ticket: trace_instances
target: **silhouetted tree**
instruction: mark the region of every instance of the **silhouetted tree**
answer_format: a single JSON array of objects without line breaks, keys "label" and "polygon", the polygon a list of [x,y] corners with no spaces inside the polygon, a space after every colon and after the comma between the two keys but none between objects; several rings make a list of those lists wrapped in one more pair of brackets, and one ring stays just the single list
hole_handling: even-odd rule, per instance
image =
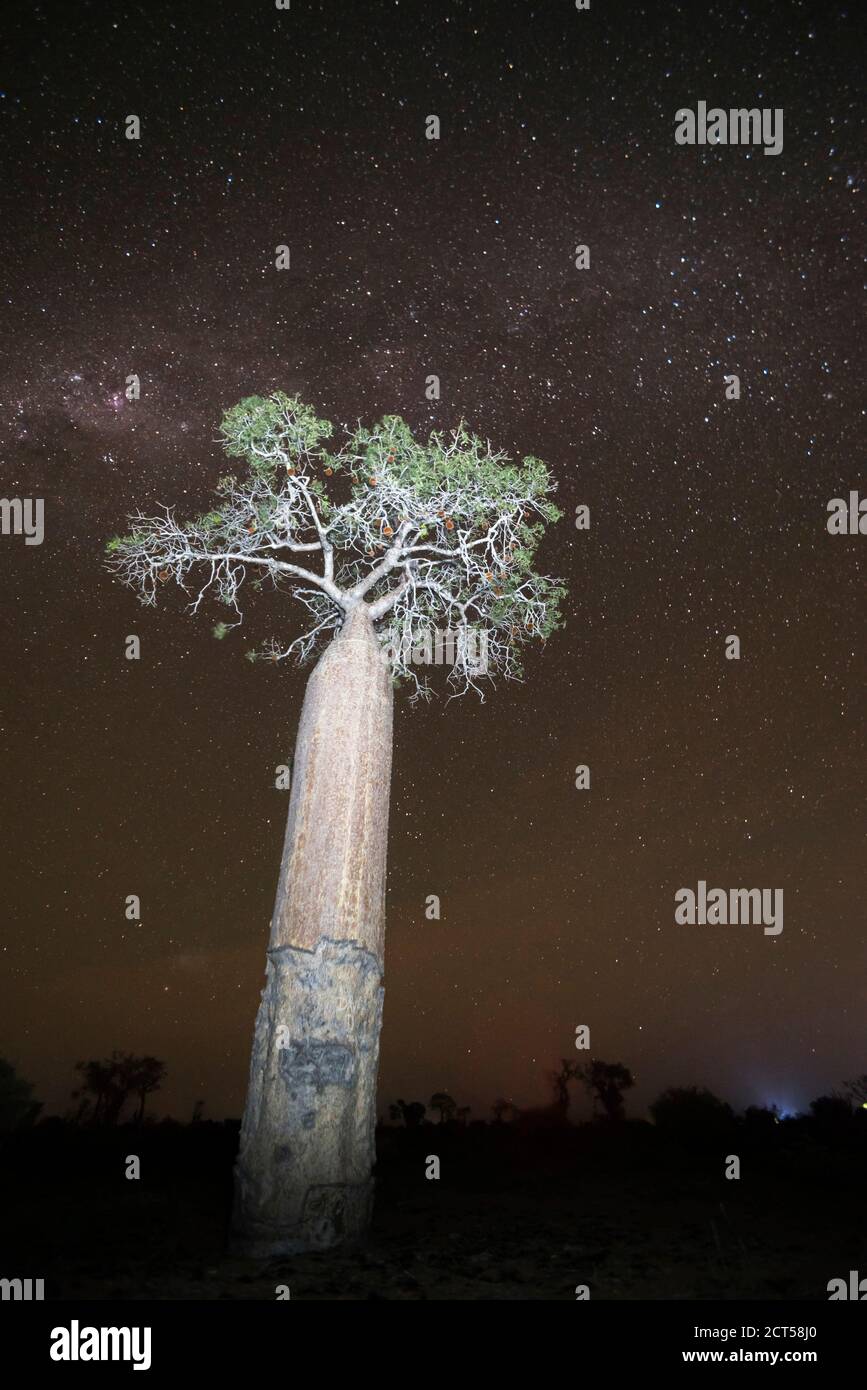
[{"label": "silhouetted tree", "polygon": [[510,1121],[514,1121],[518,1114],[518,1108],[512,1101],[499,1097],[492,1107],[496,1123],[503,1123],[506,1115],[508,1114]]},{"label": "silhouetted tree", "polygon": [[579,1079],[581,1070],[578,1064],[568,1059],[562,1059],[559,1071],[549,1071],[548,1078],[554,1091],[554,1104],[562,1110],[565,1116],[569,1106],[569,1085],[572,1080]]},{"label": "silhouetted tree", "polygon": [[867,1072],[851,1081],[845,1083],[846,1091],[853,1101],[860,1106],[867,1106]]},{"label": "silhouetted tree", "polygon": [[139,1105],[136,1119],[140,1121],[143,1115],[146,1095],[159,1087],[166,1074],[165,1064],[150,1056],[141,1058],[115,1050],[109,1059],[78,1062],[74,1068],[82,1075],[82,1086],[72,1094],[82,1100],[78,1116],[97,1124],[116,1125],[127,1101],[132,1095],[138,1096]]},{"label": "silhouetted tree", "polygon": [[393,1120],[403,1119],[406,1128],[417,1128],[423,1120],[426,1113],[426,1108],[424,1104],[418,1101],[407,1103],[400,1098],[396,1103],[389,1106],[390,1116]]},{"label": "silhouetted tree", "polygon": [[843,1136],[850,1127],[853,1119],[853,1110],[850,1100],[845,1096],[833,1093],[821,1096],[810,1102],[810,1108],[813,1127],[816,1133],[823,1138],[832,1140]]},{"label": "silhouetted tree", "polygon": [[744,1121],[747,1132],[759,1138],[768,1138],[782,1121],[778,1109],[775,1105],[771,1107],[749,1106],[744,1113]]},{"label": "silhouetted tree", "polygon": [[610,1064],[598,1059],[592,1059],[583,1066],[574,1065],[574,1075],[581,1080],[593,1098],[596,1105],[600,1107],[609,1121],[620,1121],[624,1115],[624,1092],[634,1086],[635,1082],[630,1070],[620,1063]]},{"label": "silhouetted tree", "polygon": [[6,1059],[0,1058],[0,1135],[7,1134],[23,1125],[34,1122],[43,1105],[33,1099],[33,1086],[17,1074],[13,1066]]},{"label": "silhouetted tree", "polygon": [[662,1092],[649,1108],[657,1128],[675,1138],[689,1142],[696,1141],[714,1140],[727,1132],[733,1124],[734,1114],[731,1107],[706,1088],[693,1087],[683,1088],[671,1087]]},{"label": "silhouetted tree", "polygon": [[113,1063],[93,1059],[87,1062],[82,1061],[75,1064],[75,1069],[82,1076],[82,1085],[72,1093],[73,1097],[81,1101],[78,1114],[78,1119],[98,1123],[104,1122],[108,1109],[109,1100],[114,1086]]},{"label": "silhouetted tree", "polygon": [[455,1100],[447,1093],[439,1092],[433,1095],[429,1102],[431,1109],[439,1110],[440,1114],[440,1123],[442,1124],[447,1118],[452,1119],[456,1111],[457,1107]]},{"label": "silhouetted tree", "polygon": [[129,1082],[131,1091],[139,1097],[139,1106],[136,1118],[136,1123],[141,1123],[144,1113],[146,1096],[159,1089],[167,1073],[167,1068],[163,1062],[151,1056],[146,1056],[141,1058],[129,1058],[131,1064]]}]

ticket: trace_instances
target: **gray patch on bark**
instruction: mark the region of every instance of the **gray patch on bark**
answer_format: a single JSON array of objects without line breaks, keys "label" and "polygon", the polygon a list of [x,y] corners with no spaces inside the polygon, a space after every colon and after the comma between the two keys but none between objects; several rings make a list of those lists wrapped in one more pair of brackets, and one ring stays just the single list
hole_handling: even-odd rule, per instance
[{"label": "gray patch on bark", "polygon": [[319,1094],[328,1084],[349,1087],[353,1084],[355,1065],[354,1051],[346,1045],[335,1042],[306,1042],[302,1040],[291,1039],[288,1049],[281,1050],[279,1064],[281,1078],[295,1100],[300,1089],[313,1088]]},{"label": "gray patch on bark", "polygon": [[267,975],[256,1023],[247,1102],[236,1169],[233,1245],[237,1251],[261,1258],[323,1248],[363,1235],[372,1206],[376,1075],[383,1000],[381,959],[355,942],[323,937],[313,951],[287,946],[268,951]]}]

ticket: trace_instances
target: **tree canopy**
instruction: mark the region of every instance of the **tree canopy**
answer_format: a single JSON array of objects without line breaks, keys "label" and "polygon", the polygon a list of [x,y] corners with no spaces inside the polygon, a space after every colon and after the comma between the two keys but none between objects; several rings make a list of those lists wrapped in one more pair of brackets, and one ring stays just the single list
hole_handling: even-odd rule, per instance
[{"label": "tree canopy", "polygon": [[[218,433],[227,456],[245,460],[246,476],[224,476],[217,485],[215,505],[205,514],[180,522],[173,508],[163,506],[157,516],[132,515],[130,534],[108,541],[108,565],[151,606],[163,585],[173,579],[190,597],[189,610],[196,613],[210,596],[230,610],[231,621],[217,622],[213,635],[223,638],[244,621],[239,599],[245,581],[291,591],[309,615],[303,632],[288,642],[273,640],[249,658],[306,661],[358,603],[366,603],[397,680],[413,682],[413,698],[432,694],[427,678],[419,678],[417,652],[443,631],[457,634],[454,658],[447,677],[452,693],[483,692],[483,680],[522,677],[521,648],[561,627],[560,604],[565,591],[557,580],[535,570],[535,556],[547,526],[563,515],[550,499],[557,487],[543,461],[527,456],[518,464],[469,431],[463,422],[451,433],[432,432],[426,442],[417,441],[401,416],[386,416],[370,429],[359,424],[339,449],[329,449],[333,426],[301,401],[277,391],[268,397],[249,397],[225,412]],[[485,661],[480,665],[473,634],[485,633]]]}]

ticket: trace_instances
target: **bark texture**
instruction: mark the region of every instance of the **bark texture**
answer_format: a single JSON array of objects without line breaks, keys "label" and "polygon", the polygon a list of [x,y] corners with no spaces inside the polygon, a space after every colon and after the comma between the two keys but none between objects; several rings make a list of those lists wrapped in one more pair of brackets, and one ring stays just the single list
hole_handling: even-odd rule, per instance
[{"label": "bark texture", "polygon": [[265,983],[256,1022],[248,1092],[236,1171],[232,1242],[236,1251],[261,1258],[323,1248],[363,1235],[372,1205],[377,1061],[382,1011],[386,856],[392,744],[392,685],[367,610],[362,604],[352,612],[310,676],[298,731],[282,864],[271,928]]}]

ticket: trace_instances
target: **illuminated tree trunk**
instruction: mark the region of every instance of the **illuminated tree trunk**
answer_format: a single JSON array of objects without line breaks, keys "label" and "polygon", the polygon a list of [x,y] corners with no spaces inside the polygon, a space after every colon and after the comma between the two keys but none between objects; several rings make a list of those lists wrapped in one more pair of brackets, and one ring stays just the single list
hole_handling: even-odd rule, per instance
[{"label": "illuminated tree trunk", "polygon": [[285,842],[267,955],[266,980],[256,1021],[247,1098],[235,1175],[233,1247],[240,1253],[262,1258],[324,1248],[364,1234],[372,1207],[377,1062],[382,1011],[387,832],[392,749],[392,683],[366,605],[358,603],[314,669],[306,691],[297,738]]}]

